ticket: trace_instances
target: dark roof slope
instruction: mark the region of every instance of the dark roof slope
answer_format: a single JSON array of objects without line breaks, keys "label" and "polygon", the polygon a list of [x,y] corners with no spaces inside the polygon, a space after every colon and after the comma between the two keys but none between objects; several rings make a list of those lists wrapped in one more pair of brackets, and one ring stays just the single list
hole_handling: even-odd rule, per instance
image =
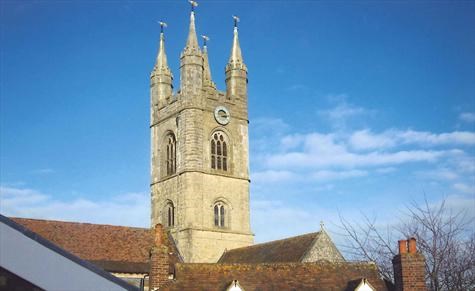
[{"label": "dark roof slope", "polygon": [[231,250],[225,252],[219,260],[218,263],[271,263],[294,262],[300,262],[303,257],[313,244],[314,240],[319,236],[320,232],[316,232],[307,234],[269,242]]},{"label": "dark roof slope", "polygon": [[[127,290],[137,290],[137,288],[118,278],[90,263],[78,257],[41,236],[36,233],[27,227],[18,222],[19,219],[14,219],[6,217],[0,214],[0,222],[5,224],[19,232],[20,232],[25,236],[46,248],[64,257],[77,264],[102,277],[107,280],[111,281]],[[73,273],[67,275],[73,276]]]},{"label": "dark roof slope", "polygon": [[262,291],[271,290],[354,290],[354,283],[366,278],[378,291],[388,290],[383,280],[380,279],[376,265],[372,263],[336,263],[323,262],[319,263],[290,263],[268,264],[176,264],[176,280],[169,283],[163,290],[213,290],[224,291],[236,279],[245,291],[258,290]]}]

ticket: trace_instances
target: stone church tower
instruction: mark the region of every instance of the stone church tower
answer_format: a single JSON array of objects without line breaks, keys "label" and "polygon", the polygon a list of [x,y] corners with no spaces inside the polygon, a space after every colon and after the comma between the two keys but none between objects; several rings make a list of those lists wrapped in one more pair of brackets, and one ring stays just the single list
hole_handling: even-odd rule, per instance
[{"label": "stone church tower", "polygon": [[239,44],[237,22],[235,21],[234,34],[230,58],[225,68],[226,92],[218,91],[211,77],[206,42],[202,50],[198,44],[195,26],[195,14],[192,10],[190,18],[189,32],[185,47],[180,58],[180,88],[177,93],[173,93],[173,76],[167,63],[163,26],[160,36],[160,48],[151,76],[151,174],[152,224],[161,223],[170,231],[185,262],[216,262],[225,250],[247,246],[253,243],[253,235],[250,228],[249,193],[249,165],[247,91],[247,69],[243,61]]}]

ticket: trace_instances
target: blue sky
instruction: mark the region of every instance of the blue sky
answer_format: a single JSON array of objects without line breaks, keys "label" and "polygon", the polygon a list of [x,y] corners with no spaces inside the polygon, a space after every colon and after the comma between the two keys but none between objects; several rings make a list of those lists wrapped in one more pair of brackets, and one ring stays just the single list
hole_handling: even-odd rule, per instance
[{"label": "blue sky", "polygon": [[[229,55],[232,38],[232,13],[240,16],[240,38],[244,59],[249,69],[249,100],[252,227],[258,242],[318,230],[321,219],[335,231],[339,213],[356,222],[364,212],[378,218],[381,224],[396,222],[410,201],[423,202],[424,196],[434,205],[445,199],[450,207],[475,215],[475,2],[449,1],[388,2],[362,1],[201,1],[196,14],[197,31],[211,38],[208,47],[213,78],[220,90],[224,90],[224,67]],[[167,21],[166,44],[168,60],[175,77],[174,86],[179,88],[179,55],[185,45],[190,8],[186,1],[77,1],[1,1],[1,82],[0,151],[1,213],[6,215],[140,226],[149,226],[149,76],[158,48],[159,20]]]}]

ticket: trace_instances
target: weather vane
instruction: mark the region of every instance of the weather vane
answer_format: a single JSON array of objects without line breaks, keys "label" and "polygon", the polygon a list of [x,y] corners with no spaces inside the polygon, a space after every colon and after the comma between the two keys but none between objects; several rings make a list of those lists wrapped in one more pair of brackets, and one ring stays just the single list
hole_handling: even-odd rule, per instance
[{"label": "weather vane", "polygon": [[164,31],[164,27],[165,28],[167,27],[167,23],[166,23],[162,21],[158,21],[159,24],[161,29],[161,33],[165,32]]},{"label": "weather vane", "polygon": [[188,0],[188,1],[191,5],[191,11],[194,12],[194,8],[198,6],[198,2],[192,0]]},{"label": "weather vane", "polygon": [[237,27],[237,24],[240,20],[238,16],[234,15],[232,16],[234,20],[234,27]]},{"label": "weather vane", "polygon": [[206,46],[207,41],[211,40],[210,39],[209,37],[205,35],[201,35],[201,37],[202,37],[204,42],[203,46]]}]

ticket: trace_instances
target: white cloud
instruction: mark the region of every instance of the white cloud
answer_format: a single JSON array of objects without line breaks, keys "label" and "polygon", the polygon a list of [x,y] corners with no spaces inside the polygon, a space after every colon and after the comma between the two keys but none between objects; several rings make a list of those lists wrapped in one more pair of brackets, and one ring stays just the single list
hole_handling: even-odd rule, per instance
[{"label": "white cloud", "polygon": [[388,130],[381,133],[373,133],[368,129],[353,132],[349,138],[349,142],[352,147],[357,150],[382,149],[392,148],[401,145],[408,145],[413,144],[428,147],[442,145],[475,145],[475,132],[457,131],[446,133],[442,133],[438,134],[429,132],[408,130],[403,131],[399,130]]},{"label": "white cloud", "polygon": [[[337,180],[348,179],[358,177],[367,176],[369,172],[360,170],[342,170],[338,171],[328,170],[322,170],[316,171],[309,173],[302,174],[284,170],[280,171],[269,170],[265,171],[253,173],[251,177],[253,182],[260,184],[279,183],[302,183],[323,182]],[[329,188],[321,188],[327,190]]]},{"label": "white cloud", "polygon": [[325,191],[326,192],[331,191],[335,189],[335,185],[333,184],[326,184],[322,186],[312,187],[311,189],[311,193],[321,192]]},{"label": "white cloud", "polygon": [[[465,212],[470,217],[475,218],[475,197],[467,197],[460,195],[450,195],[445,199],[445,203],[447,207],[447,208],[453,211],[453,213]],[[474,194],[475,193],[472,189],[472,194]]]},{"label": "white cloud", "polygon": [[424,178],[439,180],[454,180],[458,178],[459,176],[454,170],[447,168],[441,168],[434,170],[430,170],[420,171],[416,172],[417,175]]},{"label": "white cloud", "polygon": [[428,132],[424,132],[408,130],[403,132],[397,132],[395,137],[399,139],[405,144],[419,144],[428,146],[441,145],[455,144],[468,145],[475,145],[475,132],[458,131],[447,133],[436,134]]},{"label": "white cloud", "polygon": [[459,120],[460,120],[467,123],[471,123],[475,122],[475,113],[471,112],[464,112],[459,114]]},{"label": "white cloud", "polygon": [[336,213],[322,209],[313,209],[309,211],[301,207],[290,205],[281,201],[271,200],[256,200],[251,202],[251,216],[252,228],[256,235],[256,242],[261,242],[279,239],[300,234],[318,231],[320,228],[320,220],[331,221],[336,221]]},{"label": "white cloud", "polygon": [[382,168],[376,169],[376,172],[381,174],[385,174],[393,172],[397,170],[397,168],[393,167],[386,167]]},{"label": "white cloud", "polygon": [[413,162],[434,162],[444,156],[452,156],[463,153],[458,150],[420,150],[416,149],[391,152],[375,151],[364,153],[355,153],[350,151],[346,146],[347,140],[341,140],[337,135],[329,134],[311,133],[301,137],[293,151],[271,154],[265,156],[266,166],[274,170],[278,170],[294,168],[313,168],[336,167],[344,168],[394,165]]},{"label": "white cloud", "polygon": [[464,155],[453,161],[456,165],[456,168],[462,172],[467,173],[475,173],[475,157],[471,156]]},{"label": "white cloud", "polygon": [[256,172],[251,175],[251,179],[257,183],[266,183],[285,182],[298,179],[300,177],[299,176],[292,172],[288,171],[281,171],[267,170],[269,171]]},{"label": "white cloud", "polygon": [[475,219],[475,196],[469,197],[465,195],[455,194],[450,195],[440,199],[429,202],[429,207],[432,209],[436,209],[440,208],[441,204],[444,203],[445,210],[446,210],[445,214],[455,215],[460,213],[463,214],[464,219],[473,220]]},{"label": "white cloud", "polygon": [[389,148],[395,146],[396,142],[394,138],[387,134],[373,134],[367,129],[363,130],[357,131],[350,136],[349,142],[353,148],[360,150],[363,149],[376,149],[378,148],[382,149]]},{"label": "white cloud", "polygon": [[327,115],[329,119],[333,120],[344,119],[355,116],[359,115],[364,114],[367,112],[363,107],[358,107],[344,103],[339,105],[332,109],[324,111],[320,111],[323,115]]},{"label": "white cloud", "polygon": [[37,191],[32,189],[7,187],[0,186],[0,193],[1,203],[0,205],[2,212],[6,209],[13,208],[17,208],[22,207],[28,205],[32,205],[46,201],[50,198],[49,197]]},{"label": "white cloud", "polygon": [[310,176],[313,180],[324,180],[322,181],[336,180],[352,178],[365,176],[369,175],[367,171],[358,170],[340,171],[321,170],[311,173]]},{"label": "white cloud", "polygon": [[288,130],[289,129],[289,125],[279,118],[267,117],[260,117],[262,118],[257,118],[252,120],[250,124],[250,128],[254,131],[260,133],[258,134],[267,133],[272,133],[272,134],[284,132]]},{"label": "white cloud", "polygon": [[292,135],[287,135],[283,137],[280,141],[281,148],[284,150],[287,150],[292,149],[297,147],[303,142],[304,138],[304,136],[300,134],[294,134]]},{"label": "white cloud", "polygon": [[150,220],[150,203],[148,195],[144,193],[129,193],[117,195],[108,200],[100,200],[94,201],[82,198],[71,200],[54,198],[50,195],[31,189],[0,186],[0,196],[1,200],[0,209],[3,215],[10,216],[26,217],[48,219],[85,222],[120,225],[148,227]]},{"label": "white cloud", "polygon": [[475,196],[475,181],[472,181],[472,184],[466,185],[468,184],[460,183],[455,183],[452,187],[460,192],[470,194],[474,194]]},{"label": "white cloud", "polygon": [[335,107],[329,109],[316,111],[318,114],[329,122],[333,128],[340,130],[346,129],[349,120],[360,116],[374,113],[374,111],[361,107],[350,104],[345,100],[347,99],[346,95],[342,94],[342,95],[327,96],[327,99],[330,99],[332,101],[336,101],[337,103]]}]

